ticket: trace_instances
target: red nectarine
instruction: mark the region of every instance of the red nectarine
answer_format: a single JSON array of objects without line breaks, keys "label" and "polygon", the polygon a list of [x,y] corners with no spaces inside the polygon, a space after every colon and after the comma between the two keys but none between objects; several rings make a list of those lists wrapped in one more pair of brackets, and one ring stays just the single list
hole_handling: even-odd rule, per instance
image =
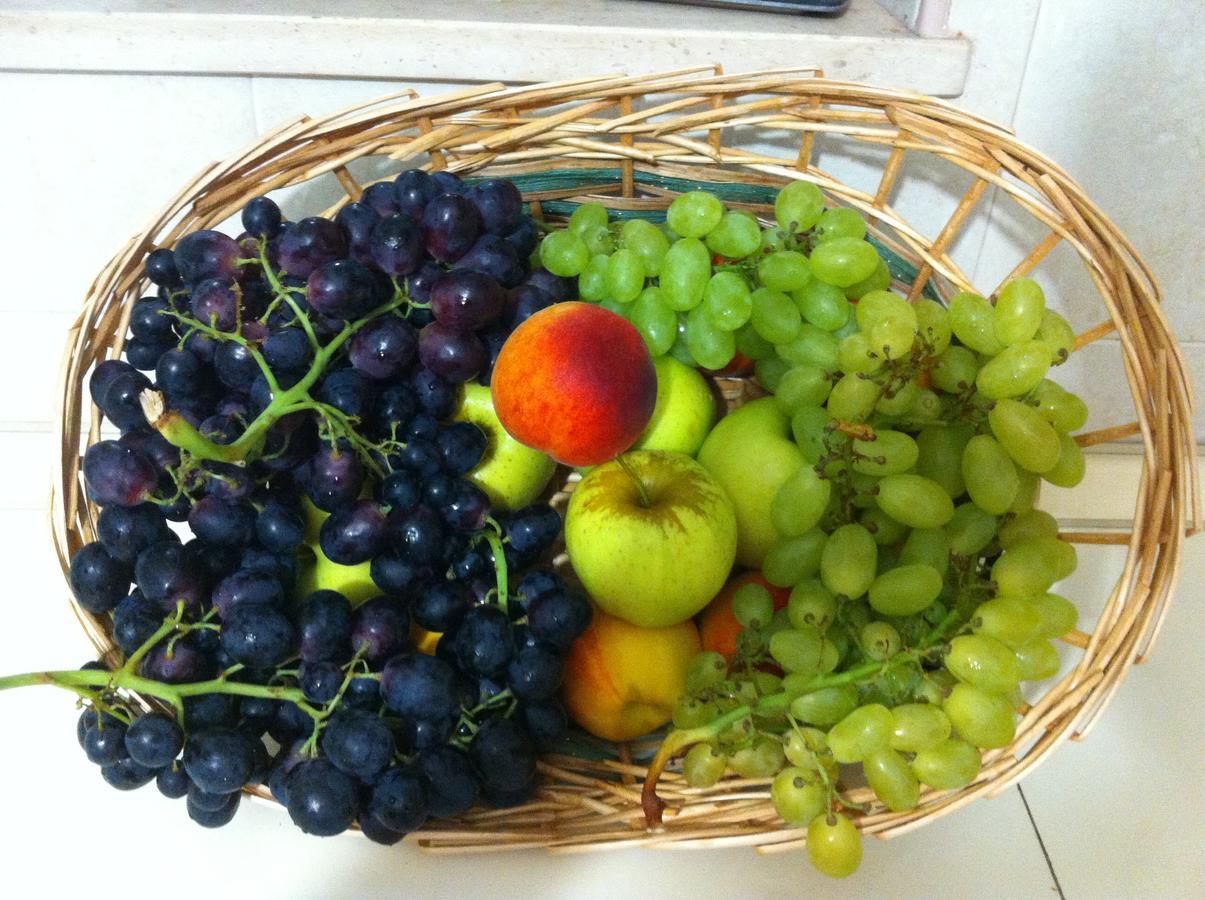
[{"label": "red nectarine", "polygon": [[656,403],[657,379],[651,358],[639,331],[622,317],[590,303],[568,302],[543,309],[521,324],[505,343],[494,368],[491,387],[495,411],[506,430],[521,443],[543,451],[564,464],[587,467],[605,462],[626,450],[640,437],[651,417]]}]

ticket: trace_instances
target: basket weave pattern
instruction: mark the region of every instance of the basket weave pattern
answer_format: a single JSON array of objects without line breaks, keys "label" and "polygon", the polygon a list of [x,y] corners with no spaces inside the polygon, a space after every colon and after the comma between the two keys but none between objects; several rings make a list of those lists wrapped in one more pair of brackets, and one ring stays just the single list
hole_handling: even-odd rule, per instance
[{"label": "basket weave pattern", "polygon": [[[1159,287],[1133,247],[1065,172],[997,125],[921,95],[825,79],[813,69],[730,75],[708,67],[649,76],[597,78],[511,89],[493,83],[427,99],[409,91],[327,117],[289,122],[235,156],[200,173],[145,229],[126,244],[98,276],[70,333],[61,382],[60,456],[56,466],[52,518],[54,541],[65,573],[72,553],[95,536],[96,509],[85,497],[80,470],[83,449],[100,438],[100,417],[87,398],[86,377],[96,362],[120,354],[131,306],[147,287],[141,260],[154,247],[172,246],[182,234],[222,223],[255,196],[333,174],[351,200],[363,190],[346,166],[369,155],[463,174],[546,175],[539,188],[524,192],[537,215],[564,211],[567,202],[600,201],[620,215],[657,215],[672,201],[681,182],[714,186],[730,205],[767,217],[766,202],[741,201],[740,185],[776,188],[792,179],[813,180],[833,203],[849,205],[868,217],[874,239],[914,267],[908,296],[976,289],[947,252],[989,187],[996,187],[1049,231],[1016,265],[1009,278],[1032,273],[1060,242],[1072,247],[1096,286],[1100,323],[1079,336],[1077,349],[1116,331],[1135,410],[1135,422],[1077,436],[1083,447],[1141,435],[1145,460],[1132,531],[1121,535],[1064,534],[1069,541],[1124,544],[1128,551],[1124,569],[1091,633],[1070,637],[1078,663],[1025,712],[1011,747],[987,752],[977,781],[959,791],[925,791],[916,810],[887,812],[866,788],[852,791],[852,799],[872,805],[857,822],[866,834],[894,835],[1010,786],[1065,739],[1083,736],[1115,692],[1131,665],[1146,656],[1160,628],[1179,567],[1184,536],[1199,529],[1200,513],[1191,422],[1191,392],[1182,355],[1161,308]],[[631,761],[640,748],[617,747],[613,758],[597,760],[555,755],[543,759],[544,783],[531,803],[513,810],[475,810],[459,819],[432,823],[416,837],[429,851],[450,853],[538,846],[565,850],[652,844],[752,844],[769,853],[802,845],[805,829],[784,828],[769,801],[768,781],[727,778],[710,789],[692,789],[671,772],[658,785],[667,806],[663,831],[646,832],[639,798],[644,767]],[[890,202],[907,159],[933,156],[974,179],[936,235],[925,235],[898,216]],[[890,148],[877,188],[869,193],[842,183],[813,164],[815,141],[822,134]],[[784,158],[741,147],[741,140],[767,129],[798,134],[797,151]],[[99,650],[117,659],[106,620],[75,610]],[[742,402],[752,385],[729,379],[722,386],[730,406]],[[979,285],[977,291],[990,296],[996,285]]]}]

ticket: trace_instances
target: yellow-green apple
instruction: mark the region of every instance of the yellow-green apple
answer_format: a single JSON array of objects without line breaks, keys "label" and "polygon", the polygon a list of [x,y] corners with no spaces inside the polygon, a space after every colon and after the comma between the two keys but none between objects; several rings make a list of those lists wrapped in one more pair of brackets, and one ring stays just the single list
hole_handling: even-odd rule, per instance
[{"label": "yellow-green apple", "polygon": [[663,628],[641,628],[596,609],[589,629],[571,646],[563,672],[562,698],[569,715],[591,734],[613,741],[629,740],[651,732],[670,720],[674,704],[685,691],[687,669],[691,660],[700,650],[699,636],[692,620]]},{"label": "yellow-green apple", "polygon": [[698,370],[667,355],[657,358],[654,362],[657,378],[656,404],[651,420],[633,447],[638,449],[675,451],[695,456],[716,419],[716,402],[707,382]]},{"label": "yellow-green apple", "polygon": [[804,463],[803,455],[791,438],[790,420],[779,408],[774,398],[768,397],[750,402],[723,418],[709,434],[698,454],[698,460],[727,491],[735,508],[738,527],[737,561],[743,566],[760,569],[766,553],[779,536],[771,521],[771,504],[779,489]]},{"label": "yellow-green apple", "polygon": [[583,586],[602,610],[634,624],[648,629],[681,623],[704,607],[724,583],[732,566],[737,542],[736,519],[731,501],[716,480],[692,458],[681,453],[642,450],[629,452],[588,472],[573,492],[565,519],[565,538],[570,561]]},{"label": "yellow-green apple", "polygon": [[507,433],[495,413],[490,388],[472,383],[465,385],[462,402],[454,418],[476,424],[487,436],[487,446],[483,460],[466,476],[488,494],[494,507],[504,510],[514,510],[532,504],[544,490],[555,472],[556,464],[552,458],[540,451],[524,445]]},{"label": "yellow-green apple", "polygon": [[319,589],[333,590],[342,594],[355,606],[383,593],[372,580],[370,574],[370,562],[353,565],[341,565],[330,560],[321,550],[318,539],[321,526],[329,514],[317,508],[306,498],[302,502],[306,523],[305,543],[298,555],[297,568],[296,597],[302,598]]}]

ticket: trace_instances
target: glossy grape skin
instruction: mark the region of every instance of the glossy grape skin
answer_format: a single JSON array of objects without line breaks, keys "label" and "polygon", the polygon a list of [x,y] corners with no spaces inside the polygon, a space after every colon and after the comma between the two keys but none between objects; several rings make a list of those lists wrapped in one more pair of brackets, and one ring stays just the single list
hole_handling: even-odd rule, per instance
[{"label": "glossy grape skin", "polygon": [[252,774],[255,764],[252,739],[241,732],[225,728],[204,729],[191,735],[184,749],[183,763],[185,770],[196,787],[210,794],[227,794],[237,791],[247,783]]},{"label": "glossy grape skin", "polygon": [[583,633],[589,625],[592,617],[592,609],[588,602],[578,594],[556,589],[528,603],[528,627],[534,636],[562,650],[568,649],[572,642]]},{"label": "glossy grape skin", "polygon": [[514,183],[506,179],[494,178],[470,185],[464,194],[478,210],[484,230],[492,234],[502,235],[508,233],[516,227],[522,212],[522,196]]},{"label": "glossy grape skin", "polygon": [[107,612],[115,607],[127,595],[132,577],[131,564],[113,557],[99,541],[84,546],[72,557],[69,574],[69,579],[74,596],[83,608],[95,614]]},{"label": "glossy grape skin", "polygon": [[287,781],[287,810],[292,821],[305,833],[320,836],[332,836],[346,830],[355,820],[359,807],[356,786],[353,780],[327,760],[315,759],[300,763],[289,775]]},{"label": "glossy grape skin", "polygon": [[944,704],[944,709],[959,736],[976,747],[992,749],[1007,746],[1015,737],[1016,715],[1008,700],[1001,696],[987,692],[967,684],[956,684]]},{"label": "glossy grape skin", "polygon": [[1019,672],[1014,652],[1003,643],[984,634],[959,635],[953,639],[945,656],[945,667],[960,680],[990,693],[1006,693],[1016,687],[1019,680]]},{"label": "glossy grape skin", "polygon": [[937,790],[947,790],[960,788],[973,781],[978,774],[981,764],[980,754],[974,747],[962,740],[951,738],[936,746],[918,751],[912,762],[912,766],[918,777],[923,783]]},{"label": "glossy grape skin", "polygon": [[221,634],[222,648],[236,663],[241,663],[250,668],[261,670],[273,667],[289,655],[295,639],[295,631],[287,616],[272,606],[264,604],[243,604],[236,607],[224,621]]},{"label": "glossy grape skin", "polygon": [[909,764],[901,754],[890,748],[882,748],[874,752],[863,761],[863,768],[868,784],[888,809],[898,812],[914,809],[919,801],[919,783]]},{"label": "glossy grape skin", "polygon": [[1042,381],[1050,365],[1050,349],[1040,341],[1025,341],[1008,346],[981,368],[976,377],[976,383],[981,394],[991,399],[1001,399],[1007,397],[1020,397],[1030,392]]},{"label": "glossy grape skin", "polygon": [[883,477],[879,482],[877,500],[879,507],[899,521],[916,528],[931,528],[940,527],[947,523],[953,515],[954,507],[949,495],[935,482],[916,474],[894,474]]},{"label": "glossy grape skin", "polygon": [[961,464],[962,476],[969,495],[978,507],[992,515],[1002,515],[1008,511],[1018,491],[1020,482],[1015,465],[998,441],[990,435],[982,434],[974,437],[967,443],[963,452]]},{"label": "glossy grape skin", "polygon": [[808,826],[807,848],[810,860],[817,869],[830,877],[843,878],[853,874],[860,864],[862,857],[862,847],[861,836],[850,820],[840,813],[821,813]]},{"label": "glossy grape skin", "polygon": [[138,506],[152,495],[158,480],[158,473],[155,466],[145,455],[118,442],[106,440],[90,446],[84,456],[83,473],[92,496],[102,505],[113,504],[130,507]]},{"label": "glossy grape skin", "polygon": [[309,217],[299,221],[282,233],[276,241],[279,262],[283,272],[300,278],[307,278],[319,266],[345,257],[348,249],[346,232],[335,222],[319,217]]},{"label": "glossy grape skin", "polygon": [[364,470],[359,458],[352,452],[323,447],[307,463],[305,475],[305,487],[307,496],[319,509],[330,512],[353,500],[359,495],[364,477]]},{"label": "glossy grape skin", "polygon": [[405,653],[394,657],[386,663],[381,680],[381,694],[387,708],[403,715],[432,720],[452,715],[458,706],[455,670],[441,659],[417,653]]},{"label": "glossy grape skin", "polygon": [[170,288],[179,285],[182,281],[175,259],[173,251],[167,248],[159,248],[148,253],[145,263],[145,271],[148,278],[156,285]]},{"label": "glossy grape skin", "polygon": [[1015,278],[1008,282],[1001,291],[994,307],[993,318],[993,332],[1001,344],[1009,346],[1028,341],[1035,336],[1042,322],[1046,311],[1044,294],[1036,282],[1027,278]]},{"label": "glossy grape skin", "polygon": [[159,769],[171,764],[183,747],[184,737],[179,727],[172,718],[158,713],[148,713],[136,718],[127,731],[124,738],[126,751],[135,762],[152,769]]},{"label": "glossy grape skin", "polygon": [[355,565],[369,560],[384,548],[387,533],[385,512],[372,500],[357,500],[336,510],[321,526],[319,540],[323,553],[333,562],[343,565]]},{"label": "glossy grape skin", "polygon": [[504,305],[504,292],[496,280],[488,275],[473,270],[452,270],[431,285],[431,299],[432,309],[437,322],[455,331],[469,331],[479,329],[495,321],[502,312]]},{"label": "glossy grape skin", "polygon": [[933,568],[924,564],[908,564],[895,567],[878,576],[869,588],[870,605],[877,611],[885,615],[898,616],[912,615],[925,609],[936,599],[942,588],[942,576]]},{"label": "glossy grape skin", "polygon": [[174,250],[174,260],[177,270],[184,281],[194,283],[209,278],[234,279],[238,271],[236,260],[241,255],[237,243],[225,234],[210,230],[203,230],[188,234],[179,241]]},{"label": "glossy grape skin", "polygon": [[482,724],[469,746],[469,756],[485,788],[504,793],[523,791],[532,784],[536,770],[536,754],[534,745],[521,727],[511,719],[493,718]]},{"label": "glossy grape skin", "polygon": [[473,380],[487,363],[487,353],[484,345],[475,334],[457,331],[435,322],[422,328],[419,338],[419,356],[424,367],[453,383],[462,383]]},{"label": "glossy grape skin", "polygon": [[513,641],[511,625],[508,616],[497,607],[486,605],[471,608],[465,615],[456,629],[453,646],[461,670],[478,675],[491,676],[499,673],[505,668],[513,653]]},{"label": "glossy grape skin", "polygon": [[422,219],[422,230],[424,245],[428,254],[440,262],[453,262],[465,254],[476,240],[481,231],[481,217],[475,205],[463,195],[446,193],[435,197],[424,207]]},{"label": "glossy grape skin", "polygon": [[372,665],[377,665],[406,647],[410,630],[410,617],[407,609],[396,597],[382,596],[371,599],[359,606],[353,614],[351,641],[353,650],[360,652]]},{"label": "glossy grape skin", "polygon": [[824,201],[820,189],[809,181],[794,181],[780,190],[775,200],[775,217],[780,228],[789,232],[802,232],[812,227],[820,219],[824,209]]},{"label": "glossy grape skin", "polygon": [[165,612],[174,612],[177,602],[183,602],[186,609],[198,607],[209,597],[207,578],[202,568],[185,551],[177,541],[163,541],[152,545],[140,553],[135,564],[135,582],[147,600],[155,604]]},{"label": "glossy grape skin", "polygon": [[863,595],[874,580],[877,555],[877,549],[871,536],[864,527],[854,524],[848,524],[836,529],[829,537],[822,552],[820,569],[822,581],[831,592],[855,599]]},{"label": "glossy grape skin", "polygon": [[102,766],[101,774],[106,783],[115,789],[125,791],[137,789],[147,784],[155,778],[156,772],[141,765],[127,757],[109,765]]}]

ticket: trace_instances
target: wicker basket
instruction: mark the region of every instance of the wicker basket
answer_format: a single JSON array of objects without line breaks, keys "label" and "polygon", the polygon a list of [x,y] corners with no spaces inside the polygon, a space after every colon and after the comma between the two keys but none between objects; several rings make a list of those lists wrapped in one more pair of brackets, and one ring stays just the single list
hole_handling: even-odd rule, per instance
[{"label": "wicker basket", "polygon": [[[1189,384],[1181,353],[1167,323],[1154,277],[1124,236],[1061,169],[998,126],[934,99],[905,92],[829,80],[813,69],[726,75],[710,67],[648,76],[595,78],[513,89],[492,83],[425,100],[409,91],[317,120],[304,118],[288,123],[225,162],[208,167],[117,253],[96,279],[70,336],[62,377],[61,451],[54,490],[52,531],[65,573],[71,553],[93,538],[96,509],[85,499],[80,472],[82,450],[99,437],[99,415],[87,400],[86,376],[95,363],[120,352],[132,303],[146,288],[141,262],[149,249],[171,245],[184,233],[222,223],[254,196],[318,179],[336,180],[348,200],[363,190],[348,165],[375,156],[379,176],[415,165],[516,178],[538,215],[562,215],[583,199],[604,203],[617,215],[659,216],[676,194],[703,184],[733,205],[765,216],[773,190],[792,179],[813,180],[831,200],[863,211],[911,300],[926,290],[939,296],[973,286],[951,257],[951,246],[991,187],[1045,236],[1019,258],[1009,277],[1033,272],[1059,244],[1070,248],[1093,282],[1100,323],[1078,336],[1077,349],[1116,331],[1135,410],[1133,422],[1077,436],[1083,447],[1139,436],[1146,456],[1131,533],[1067,535],[1073,542],[1125,544],[1128,554],[1123,572],[1091,633],[1067,636],[1079,663],[1025,712],[1012,746],[987,753],[978,780],[959,791],[926,791],[912,812],[888,813],[865,788],[852,792],[871,809],[857,821],[864,832],[885,836],[899,833],[1012,785],[1065,739],[1082,736],[1113,695],[1131,665],[1143,659],[1158,632],[1179,568],[1183,539],[1200,527]],[[424,848],[442,853],[537,847],[565,850],[652,844],[682,846],[749,844],[769,852],[801,846],[805,830],[784,827],[771,806],[767,782],[728,778],[709,789],[691,789],[673,772],[661,779],[660,794],[668,802],[663,829],[649,833],[641,807],[640,747],[605,747],[603,752],[543,759],[544,784],[530,804],[514,810],[477,809],[457,820],[436,822],[415,837]],[[903,220],[890,205],[905,167],[918,161],[945,180],[970,185],[932,236]],[[849,187],[813,164],[818,137],[865,159],[868,145],[884,156],[874,189]],[[104,622],[76,609],[101,653],[117,654]],[[791,138],[781,155],[747,147],[772,134]],[[740,402],[742,384],[727,384],[730,402]]]}]

